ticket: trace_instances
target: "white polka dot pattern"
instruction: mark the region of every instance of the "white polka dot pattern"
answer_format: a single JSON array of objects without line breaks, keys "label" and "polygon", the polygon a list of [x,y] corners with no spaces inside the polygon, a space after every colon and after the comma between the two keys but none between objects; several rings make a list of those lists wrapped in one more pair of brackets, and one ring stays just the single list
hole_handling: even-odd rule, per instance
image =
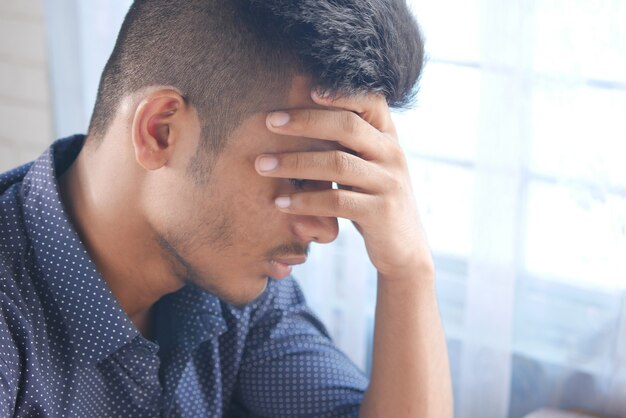
[{"label": "white polka dot pattern", "polygon": [[84,135],[58,140],[35,161],[0,175],[0,417],[356,417],[367,383],[366,378],[331,342],[325,329],[310,311],[296,282],[290,278],[279,281],[270,280],[263,295],[243,308],[237,308],[190,284],[161,299],[153,308],[154,342],[142,337],[122,309],[98,272],[68,219],[59,198],[57,178],[75,159],[84,141]]}]

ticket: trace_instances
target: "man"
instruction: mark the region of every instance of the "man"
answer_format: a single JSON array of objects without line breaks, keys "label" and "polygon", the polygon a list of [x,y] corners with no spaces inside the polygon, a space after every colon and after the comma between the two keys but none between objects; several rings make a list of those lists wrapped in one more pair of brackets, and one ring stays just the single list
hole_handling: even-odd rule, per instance
[{"label": "man", "polygon": [[[452,405],[446,346],[435,297],[433,264],[419,220],[404,157],[387,107],[407,104],[420,74],[423,53],[419,31],[403,0],[284,1],[146,0],[134,2],[122,26],[115,49],[103,73],[88,135],[58,140],[37,160],[0,176],[0,416],[75,417],[231,416],[236,417],[451,417]],[[378,271],[378,292],[371,382],[333,346],[324,328],[308,309],[298,286],[290,276],[291,266],[305,261],[310,242],[330,243],[338,234],[336,217],[351,218],[363,236],[372,262]]]}]

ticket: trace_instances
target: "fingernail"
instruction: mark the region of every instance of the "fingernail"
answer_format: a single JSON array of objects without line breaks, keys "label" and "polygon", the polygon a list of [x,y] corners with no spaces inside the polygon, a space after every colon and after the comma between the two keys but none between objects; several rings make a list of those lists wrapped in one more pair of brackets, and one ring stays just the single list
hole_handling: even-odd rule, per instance
[{"label": "fingernail", "polygon": [[268,156],[264,156],[259,158],[258,165],[260,171],[265,172],[273,170],[278,166],[278,160],[274,157]]},{"label": "fingernail", "polygon": [[276,198],[275,201],[276,206],[283,209],[289,207],[291,202],[290,201],[290,197],[286,196],[283,196]]},{"label": "fingernail", "polygon": [[274,112],[270,114],[269,119],[270,124],[275,127],[280,127],[286,125],[289,121],[290,117],[288,113],[282,112]]}]

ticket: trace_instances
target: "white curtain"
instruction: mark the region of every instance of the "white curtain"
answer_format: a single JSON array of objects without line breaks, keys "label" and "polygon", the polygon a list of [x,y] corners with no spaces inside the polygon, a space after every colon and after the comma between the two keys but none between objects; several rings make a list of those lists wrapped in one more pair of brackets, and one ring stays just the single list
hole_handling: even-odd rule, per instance
[{"label": "white curtain", "polygon": [[[626,0],[412,0],[413,7],[427,37],[428,60],[415,110],[393,114],[410,161],[413,181],[437,267],[438,296],[449,344],[457,418],[517,418],[544,406],[588,411],[614,417],[626,416]],[[129,2],[47,0],[58,135],[86,129],[99,75]],[[295,271],[310,303],[328,327],[337,344],[367,372],[371,355],[376,274],[370,265],[360,236],[349,222],[342,222],[340,238],[331,245],[313,247],[309,262]],[[68,108],[82,112],[75,120],[62,119]],[[68,15],[77,17],[78,24],[63,24]],[[75,94],[65,87],[80,84]],[[71,52],[61,47],[75,42]]]},{"label": "white curtain", "polygon": [[[411,158],[413,181],[437,266],[438,294],[449,344],[457,418],[521,417],[544,406],[591,412],[611,417],[626,417],[626,1],[592,1],[414,0],[413,7],[427,37],[428,60],[416,109],[394,115],[406,150]],[[332,247],[316,247],[312,262],[297,272],[313,306],[330,326],[337,342],[366,370],[370,354],[361,347],[370,344],[374,278],[365,253],[355,231],[346,224],[345,236]]]}]

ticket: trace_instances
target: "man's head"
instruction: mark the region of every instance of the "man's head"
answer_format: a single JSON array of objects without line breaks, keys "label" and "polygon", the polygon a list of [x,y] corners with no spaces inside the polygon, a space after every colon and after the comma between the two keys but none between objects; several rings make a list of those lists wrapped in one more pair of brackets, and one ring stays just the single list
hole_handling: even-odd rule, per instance
[{"label": "man's head", "polygon": [[89,137],[95,142],[101,141],[110,125],[123,98],[146,87],[155,85],[172,86],[198,111],[202,125],[202,148],[189,170],[196,180],[207,179],[213,159],[223,148],[229,135],[243,119],[256,112],[275,108],[283,102],[289,86],[287,81],[297,74],[309,76],[313,85],[332,92],[347,94],[378,92],[383,93],[392,107],[404,106],[410,102],[422,67],[423,45],[416,23],[402,0],[136,0],[126,16],[113,52],[102,74],[96,103],[89,129]]},{"label": "man's head", "polygon": [[[403,0],[138,0],[133,4],[123,24],[114,50],[103,72],[88,137],[88,146],[97,154],[110,137],[125,137],[118,149],[134,151],[135,199],[156,243],[170,256],[171,270],[182,279],[191,280],[233,302],[242,303],[256,296],[263,287],[264,278],[277,272],[272,260],[292,261],[307,252],[309,242],[331,242],[337,234],[337,219],[291,216],[276,212],[273,202],[278,193],[288,193],[294,186],[286,180],[259,177],[254,168],[255,158],[262,153],[331,149],[338,146],[309,139],[283,138],[265,129],[265,115],[271,110],[316,106],[308,95],[312,87],[344,96],[375,92],[384,95],[392,108],[409,104],[422,67],[423,49],[419,31]],[[331,184],[318,182],[308,188],[329,188]]]}]

